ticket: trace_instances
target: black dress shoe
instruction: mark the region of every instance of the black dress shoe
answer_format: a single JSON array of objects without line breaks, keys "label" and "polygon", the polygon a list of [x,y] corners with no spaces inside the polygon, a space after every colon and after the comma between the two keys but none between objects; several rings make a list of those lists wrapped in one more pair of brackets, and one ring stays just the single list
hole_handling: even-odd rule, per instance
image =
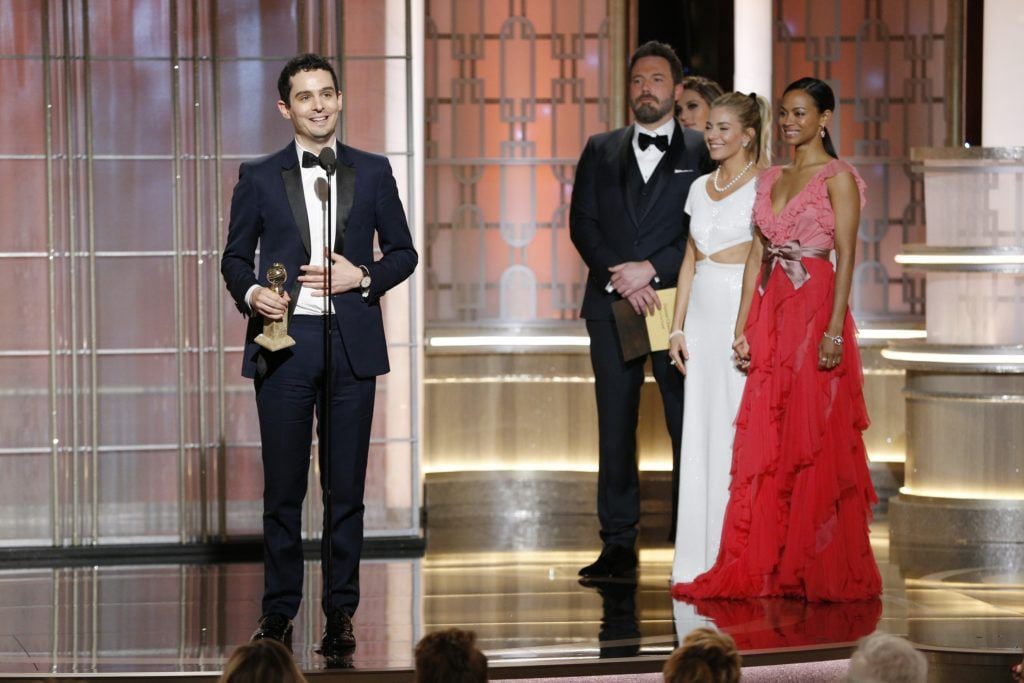
[{"label": "black dress shoe", "polygon": [[635,578],[638,560],[635,551],[624,546],[611,544],[605,546],[597,560],[579,570],[579,575],[588,580],[614,579]]},{"label": "black dress shoe", "polygon": [[261,617],[258,622],[258,626],[250,638],[251,642],[264,639],[270,639],[275,640],[284,644],[291,650],[291,638],[293,629],[291,620],[283,615],[276,613],[269,613]]},{"label": "black dress shoe", "polygon": [[320,654],[328,660],[341,660],[352,654],[356,644],[351,617],[345,612],[339,609],[335,609],[328,614],[323,637],[319,649]]}]

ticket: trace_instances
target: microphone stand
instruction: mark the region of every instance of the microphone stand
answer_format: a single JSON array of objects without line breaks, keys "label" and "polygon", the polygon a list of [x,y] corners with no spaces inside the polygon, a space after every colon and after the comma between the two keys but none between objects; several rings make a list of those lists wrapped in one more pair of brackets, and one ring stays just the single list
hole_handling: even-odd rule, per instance
[{"label": "microphone stand", "polygon": [[326,293],[322,317],[323,321],[323,398],[319,422],[320,426],[320,442],[321,464],[324,481],[324,517],[322,549],[326,548],[326,556],[323,569],[325,575],[327,606],[326,614],[330,612],[333,593],[332,561],[333,557],[333,497],[331,473],[331,428],[332,372],[332,264],[334,223],[332,219],[332,179],[337,162],[333,147],[324,147],[319,154],[319,164],[326,171],[327,185],[326,216],[322,232],[323,256],[326,262]]}]

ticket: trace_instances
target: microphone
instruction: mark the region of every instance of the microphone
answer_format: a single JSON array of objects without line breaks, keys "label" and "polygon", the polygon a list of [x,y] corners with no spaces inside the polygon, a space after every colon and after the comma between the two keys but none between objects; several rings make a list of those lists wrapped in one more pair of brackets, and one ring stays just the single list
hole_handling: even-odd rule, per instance
[{"label": "microphone", "polygon": [[[335,150],[329,146],[321,149],[318,156],[318,163],[327,173],[326,183],[322,178],[317,180],[317,192],[324,189],[325,207],[323,230],[323,242],[326,287],[327,295],[323,309],[323,357],[324,379],[322,386],[324,405],[330,406],[332,394],[332,347],[331,300],[332,284],[331,231],[329,226],[333,226],[331,191],[331,177],[336,170],[337,162]],[[332,450],[331,446],[333,435],[329,419],[320,424],[320,450],[328,455],[322,459],[324,479],[326,483],[324,493],[325,501],[324,517],[333,524],[333,499],[331,471]],[[325,525],[326,533],[327,555],[324,568],[328,583],[332,586],[332,572],[333,540],[329,525]]]},{"label": "microphone", "polygon": [[328,176],[332,175],[336,171],[337,161],[335,151],[330,147],[324,147],[320,152],[318,158],[319,165],[327,172]]}]

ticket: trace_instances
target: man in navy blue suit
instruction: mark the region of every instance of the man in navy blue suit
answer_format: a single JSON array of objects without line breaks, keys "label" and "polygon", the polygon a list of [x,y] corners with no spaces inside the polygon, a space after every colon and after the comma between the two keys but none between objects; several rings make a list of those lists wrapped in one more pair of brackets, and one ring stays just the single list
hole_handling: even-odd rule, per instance
[{"label": "man in navy blue suit", "polygon": [[[598,559],[578,572],[586,580],[635,577],[640,498],[635,436],[646,358],[624,361],[613,318],[612,302],[625,299],[639,316],[659,306],[656,290],[675,286],[690,228],[684,206],[690,185],[711,163],[701,134],[681,127],[674,118],[675,105],[682,93],[682,66],[671,46],[652,41],[637,48],[629,63],[629,102],[636,121],[633,125],[593,136],[588,141],[577,166],[570,211],[570,237],[589,269],[581,311],[588,330],[598,413],[599,445],[598,508],[603,548]],[[673,447],[673,530],[677,503],[683,404],[683,377],[670,366],[666,350],[651,353],[652,370],[661,393],[666,423]]]},{"label": "man in navy blue suit", "polygon": [[[242,164],[232,198],[229,228],[220,270],[240,312],[249,317],[243,357],[242,376],[253,378],[261,436],[264,477],[264,556],[265,582],[261,617],[252,639],[272,638],[288,644],[302,594],[303,560],[300,523],[310,460],[314,413],[321,440],[325,421],[330,422],[330,453],[321,452],[321,486],[333,494],[324,519],[322,607],[327,619],[320,652],[329,659],[346,656],[356,645],[351,619],[359,603],[358,571],[363,539],[364,487],[377,376],[390,371],[379,297],[411,275],[418,259],[388,160],[339,143],[335,137],[343,99],[331,64],[318,55],[305,54],[293,58],[280,74],[278,110],[294,127],[294,138],[279,152]],[[294,346],[271,352],[254,342],[266,322],[287,319]],[[288,271],[282,295],[268,286],[267,269],[278,262]],[[334,150],[338,169],[328,191],[327,174],[317,161],[324,148]],[[325,324],[330,324],[330,383],[325,382]],[[325,229],[331,234],[329,255],[323,247]],[[324,384],[330,386],[329,410],[324,401]],[[374,261],[374,237],[383,256]],[[329,191],[332,225],[327,225]],[[259,267],[254,261],[259,246]],[[323,481],[329,469],[331,482]],[[327,293],[329,267],[331,290]]]}]

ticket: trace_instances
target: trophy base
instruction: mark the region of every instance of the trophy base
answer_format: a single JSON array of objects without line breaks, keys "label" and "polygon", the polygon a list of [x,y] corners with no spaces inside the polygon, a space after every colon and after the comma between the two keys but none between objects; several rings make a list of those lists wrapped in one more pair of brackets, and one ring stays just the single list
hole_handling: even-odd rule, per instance
[{"label": "trophy base", "polygon": [[269,351],[274,352],[290,347],[297,343],[294,339],[286,334],[282,336],[276,336],[272,337],[262,332],[256,337],[254,341],[263,348]]}]

